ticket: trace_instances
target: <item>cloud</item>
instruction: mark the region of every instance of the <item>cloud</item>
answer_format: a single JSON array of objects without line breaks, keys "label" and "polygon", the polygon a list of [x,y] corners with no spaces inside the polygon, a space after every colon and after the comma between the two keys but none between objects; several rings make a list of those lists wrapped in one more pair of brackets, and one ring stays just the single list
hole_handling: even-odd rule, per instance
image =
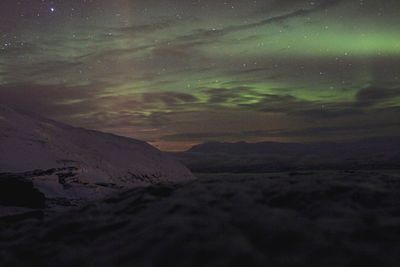
[{"label": "cloud", "polygon": [[[183,42],[188,46],[193,46],[202,45],[210,43],[219,41],[219,38],[229,34],[237,32],[251,29],[277,23],[282,23],[290,19],[298,17],[303,17],[309,15],[322,9],[331,6],[336,5],[344,0],[322,0],[316,2],[316,4],[307,8],[303,8],[292,10],[283,14],[275,15],[268,18],[264,19],[254,22],[244,24],[227,26],[223,28],[219,29],[198,29],[189,34],[181,36],[176,39],[172,42],[181,46]],[[292,4],[299,1],[296,1],[291,0]]]},{"label": "cloud", "polygon": [[145,35],[154,33],[163,30],[178,26],[184,23],[192,23],[197,21],[196,17],[190,16],[182,17],[183,16],[169,17],[168,18],[162,17],[157,21],[152,21],[149,23],[140,24],[136,24],[124,27],[110,28],[109,32],[115,32],[121,34],[128,34],[131,38],[133,34],[134,35]]},{"label": "cloud", "polygon": [[271,6],[276,8],[278,7],[282,8],[283,7],[290,7],[292,8],[296,6],[303,5],[310,6],[315,10],[323,8],[325,8],[336,5],[344,1],[345,0],[316,0],[312,1],[306,0],[288,0],[282,1],[278,0],[274,0]]},{"label": "cloud", "polygon": [[264,130],[252,131],[242,131],[233,133],[231,132],[210,132],[188,133],[182,133],[162,136],[160,140],[165,141],[175,141],[188,142],[186,141],[200,142],[222,140],[250,140],[254,138],[259,138],[263,139],[268,138],[297,138],[301,139],[308,138],[316,138],[316,140],[320,140],[320,138],[327,138],[327,137],[338,140],[338,136],[346,137],[351,136],[357,136],[357,134],[367,135],[385,132],[389,133],[400,133],[400,129],[397,124],[393,123],[392,124],[384,123],[366,123],[368,124],[356,125],[337,126],[325,127],[315,127],[299,129]]},{"label": "cloud", "polygon": [[[81,5],[78,0],[59,2],[56,14],[31,17],[37,13],[26,0],[17,5],[15,1],[7,0],[1,2],[5,22],[0,38],[2,42],[13,42],[12,46],[0,51],[0,101],[87,128],[105,129],[110,132],[125,133],[143,130],[151,132],[151,140],[157,141],[158,136],[182,132],[182,138],[209,139],[287,137],[332,135],[329,133],[345,134],[339,127],[367,120],[370,126],[387,129],[376,122],[382,121],[391,126],[399,112],[399,57],[390,53],[399,50],[391,47],[385,55],[385,44],[396,43],[395,26],[399,16],[392,14],[399,3],[391,0],[386,4],[367,2],[363,8],[355,1],[333,0],[299,0],[231,1],[223,2],[210,0],[192,1],[177,0],[170,3],[155,0],[141,1],[98,1]],[[345,50],[356,51],[358,47],[368,50],[367,54],[342,56]],[[385,7],[385,16],[376,18],[377,6]],[[76,16],[72,18],[69,10],[76,5]],[[365,38],[358,38],[357,31],[365,33]],[[346,31],[347,24],[355,26]]]},{"label": "cloud", "polygon": [[[141,34],[147,34],[151,33],[168,28],[172,26],[174,26],[177,21],[176,20],[168,19],[169,20],[165,20],[147,24],[135,25],[119,28],[114,29],[114,31],[116,31],[120,33],[132,35]],[[110,30],[113,31],[113,29]]]},{"label": "cloud", "polygon": [[379,103],[383,103],[392,99],[400,97],[400,88],[392,88],[372,87],[362,88],[357,94],[356,97],[357,101],[360,106],[371,106]]},{"label": "cloud", "polygon": [[321,112],[322,110],[323,103],[318,101],[309,101],[301,99],[291,95],[265,94],[260,100],[255,103],[247,104],[241,104],[242,107],[251,109],[255,109],[262,112],[279,113],[292,114],[303,115],[306,113],[312,113]]},{"label": "cloud", "polygon": [[202,89],[202,92],[206,94],[208,98],[208,104],[222,104],[239,102],[246,99],[243,95],[250,95],[255,97],[258,94],[250,87],[235,87],[233,88],[206,88]]},{"label": "cloud", "polygon": [[106,86],[103,84],[93,84],[82,86],[52,85],[26,84],[16,84],[14,85],[6,85],[0,86],[0,101],[5,105],[15,108],[53,117],[73,117],[80,114],[90,113],[91,111],[96,110],[98,104],[95,100],[100,90]]},{"label": "cloud", "polygon": [[255,109],[262,112],[283,113],[288,115],[315,118],[327,118],[344,117],[370,113],[373,112],[388,110],[399,105],[398,104],[400,93],[400,88],[365,87],[367,88],[360,89],[352,101],[336,101],[327,99],[313,100],[305,100],[289,94],[264,94],[262,97],[258,96],[259,100],[255,103],[245,104],[237,104],[241,107],[251,109]]},{"label": "cloud", "polygon": [[194,103],[200,100],[195,96],[191,94],[186,93],[174,92],[149,92],[147,93],[143,93],[141,96],[143,103],[148,104],[156,104],[160,103],[167,106],[174,106],[179,104]]}]

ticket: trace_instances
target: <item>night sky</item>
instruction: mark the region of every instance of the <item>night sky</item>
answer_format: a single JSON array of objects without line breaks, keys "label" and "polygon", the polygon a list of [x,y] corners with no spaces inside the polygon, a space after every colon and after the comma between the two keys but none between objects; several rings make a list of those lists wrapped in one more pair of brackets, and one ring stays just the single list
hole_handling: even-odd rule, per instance
[{"label": "night sky", "polygon": [[396,0],[265,0],[261,1],[175,0],[54,0],[0,0],[0,102],[9,106],[30,111],[80,127],[90,128],[145,140],[164,150],[180,150],[205,141],[266,141],[303,142],[400,135],[400,2]]}]

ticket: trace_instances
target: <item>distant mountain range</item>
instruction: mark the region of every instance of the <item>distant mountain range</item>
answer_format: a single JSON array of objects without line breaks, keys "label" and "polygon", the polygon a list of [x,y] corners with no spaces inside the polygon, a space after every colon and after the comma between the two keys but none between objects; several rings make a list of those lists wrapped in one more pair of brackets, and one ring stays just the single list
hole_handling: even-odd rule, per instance
[{"label": "distant mountain range", "polygon": [[400,168],[400,137],[377,137],[354,141],[340,142],[324,142],[303,144],[301,143],[283,143],[271,142],[251,143],[243,142],[231,143],[211,142],[197,145],[185,152],[173,153],[173,155],[183,162],[194,172],[255,172],[278,171],[313,169],[367,169]]},{"label": "distant mountain range", "polygon": [[[194,178],[189,170],[166,154],[144,142],[101,132],[72,127],[67,125],[34,115],[16,111],[5,106],[0,106],[0,185],[3,191],[13,191],[11,195],[25,196],[30,187],[37,189],[43,194],[46,199],[93,199],[102,197],[113,191],[142,185],[167,182],[177,182],[190,180]],[[0,195],[0,205],[9,203],[13,199],[2,199]],[[40,201],[40,194],[32,191],[30,195],[35,196],[35,201]]]}]

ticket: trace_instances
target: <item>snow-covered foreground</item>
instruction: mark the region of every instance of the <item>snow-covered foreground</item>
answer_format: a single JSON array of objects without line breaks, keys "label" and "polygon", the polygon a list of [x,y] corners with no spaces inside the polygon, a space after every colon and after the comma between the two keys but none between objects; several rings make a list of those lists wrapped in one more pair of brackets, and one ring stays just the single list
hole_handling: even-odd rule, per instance
[{"label": "snow-covered foreground", "polygon": [[[3,177],[7,179],[11,176],[30,180],[47,198],[56,199],[94,199],[103,197],[116,190],[155,183],[172,182],[182,182],[194,179],[190,171],[184,166],[145,142],[100,132],[73,127],[31,114],[16,111],[0,104],[0,187]],[[17,190],[14,194],[20,194]]]},{"label": "snow-covered foreground", "polygon": [[74,211],[53,216],[42,221],[32,220],[19,223],[2,223],[0,231],[0,266],[301,266],[348,267],[361,266],[400,266],[400,175],[399,171],[324,171],[265,174],[217,174],[203,175],[197,180],[185,185],[157,185],[144,188],[136,188],[119,194],[107,200],[93,203]]}]

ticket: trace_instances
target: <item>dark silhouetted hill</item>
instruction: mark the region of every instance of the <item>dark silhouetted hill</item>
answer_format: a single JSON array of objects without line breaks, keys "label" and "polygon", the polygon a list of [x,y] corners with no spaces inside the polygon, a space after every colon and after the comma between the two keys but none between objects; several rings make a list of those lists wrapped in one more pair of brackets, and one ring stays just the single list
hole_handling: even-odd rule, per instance
[{"label": "dark silhouetted hill", "polygon": [[190,168],[194,172],[262,172],[295,170],[314,169],[318,170],[329,169],[395,169],[400,168],[400,137],[376,137],[354,141],[340,142],[324,142],[303,144],[301,143],[283,143],[271,142],[251,143],[243,142],[231,143],[211,142],[197,145],[185,152],[177,153],[173,154]]}]

